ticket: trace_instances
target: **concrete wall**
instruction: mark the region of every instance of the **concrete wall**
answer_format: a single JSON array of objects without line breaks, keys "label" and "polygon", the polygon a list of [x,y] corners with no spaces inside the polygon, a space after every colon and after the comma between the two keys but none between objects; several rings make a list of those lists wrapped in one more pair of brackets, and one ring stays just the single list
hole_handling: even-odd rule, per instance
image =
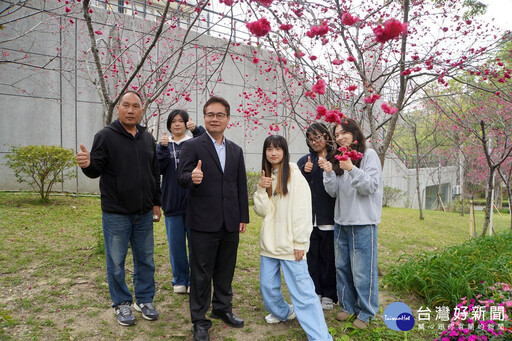
[{"label": "concrete wall", "polygon": [[[78,150],[79,143],[83,143],[90,149],[95,133],[103,127],[103,109],[96,89],[91,82],[83,52],[90,48],[83,21],[78,16],[70,24],[69,17],[49,15],[42,13],[4,27],[0,49],[18,63],[0,63],[0,72],[0,190],[28,190],[27,184],[18,184],[12,171],[5,166],[5,157],[10,145],[57,145]],[[167,103],[161,116],[154,117],[150,114],[157,109],[154,104],[146,111],[148,128],[158,141],[164,130],[168,112],[174,108],[186,109],[197,124],[203,124],[202,106],[211,93],[225,97],[231,104],[231,124],[225,135],[241,146],[245,153],[247,170],[256,170],[260,169],[263,140],[268,136],[268,125],[277,121],[276,114],[281,115],[287,108],[278,105],[274,114],[261,106],[259,118],[262,126],[256,126],[243,117],[243,110],[249,107],[251,99],[246,99],[243,92],[254,92],[257,87],[263,88],[267,94],[280,90],[280,83],[262,71],[270,56],[262,49],[258,51],[259,65],[252,64],[251,60],[254,49],[243,45],[231,48],[229,55],[221,69],[215,71],[221,59],[210,60],[207,65],[201,59],[204,53],[221,53],[225,48],[226,40],[205,35],[198,38],[195,49],[187,52],[177,71],[195,63],[196,67],[173,80],[174,84],[186,83],[193,79],[197,86],[189,87],[191,102],[180,100],[177,104]],[[396,206],[417,207],[414,171],[409,169],[391,152],[385,162],[384,173],[385,185],[403,190],[404,194]],[[295,161],[308,151],[302,130],[293,124],[281,127],[280,133],[286,137],[290,146],[291,160]],[[86,178],[80,171],[78,179],[69,180],[53,189],[74,192],[98,192],[98,180]],[[140,31],[149,31],[155,22],[130,17],[119,14],[116,19],[123,22],[129,34],[125,31],[123,38],[134,40]],[[423,169],[420,176],[423,196],[426,187],[440,182],[454,184],[454,170],[442,169],[440,181],[435,169]],[[99,46],[104,49],[108,35],[121,34],[104,24],[107,20],[104,10],[95,8],[94,18],[96,26],[105,33],[98,40]],[[157,59],[170,54],[173,50],[163,43],[155,51],[153,58]],[[37,22],[43,22],[38,28],[22,38],[6,41],[34,27]],[[21,17],[35,9],[25,9],[16,14]],[[36,8],[38,1],[34,0],[30,3]],[[151,72],[149,66],[143,73]],[[304,111],[309,109],[304,102]],[[28,67],[28,64],[41,67]],[[6,5],[3,1],[0,8]]]}]

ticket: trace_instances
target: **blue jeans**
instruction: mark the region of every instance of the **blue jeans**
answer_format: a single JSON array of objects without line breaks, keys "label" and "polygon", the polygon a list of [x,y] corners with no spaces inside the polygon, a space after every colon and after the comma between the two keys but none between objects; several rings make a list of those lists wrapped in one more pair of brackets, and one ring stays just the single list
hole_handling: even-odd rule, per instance
[{"label": "blue jeans", "polygon": [[284,299],[281,289],[281,275],[280,268],[282,267],[285,281],[288,288],[294,310],[300,324],[307,336],[308,340],[333,340],[328,331],[320,301],[315,292],[314,284],[309,274],[308,269],[307,261],[303,260],[299,262],[295,261],[277,259],[261,256],[260,261],[260,291],[263,298],[265,309],[284,322],[290,313],[289,306]]},{"label": "blue jeans", "polygon": [[185,214],[181,214],[165,217],[165,221],[167,237],[169,249],[169,255],[173,277],[172,285],[183,285],[187,287],[190,287],[189,263],[189,256],[187,250],[187,240],[190,240],[190,230],[186,229],[184,225]]},{"label": "blue jeans", "polygon": [[114,306],[126,301],[132,303],[132,296],[126,284],[125,277],[125,261],[128,248],[128,243],[130,243],[133,256],[133,280],[136,302],[141,303],[149,303],[153,302],[155,291],[155,283],[154,278],[155,266],[153,256],[154,244],[152,210],[146,213],[135,215],[123,215],[106,213],[102,212],[103,230],[106,254],[107,278],[111,298]]},{"label": "blue jeans", "polygon": [[335,224],[334,236],[335,240],[335,260],[337,277],[338,295],[340,310],[344,311],[350,314],[355,314],[359,320],[366,322],[375,317],[379,308],[378,295],[377,245],[378,225],[343,225]]}]

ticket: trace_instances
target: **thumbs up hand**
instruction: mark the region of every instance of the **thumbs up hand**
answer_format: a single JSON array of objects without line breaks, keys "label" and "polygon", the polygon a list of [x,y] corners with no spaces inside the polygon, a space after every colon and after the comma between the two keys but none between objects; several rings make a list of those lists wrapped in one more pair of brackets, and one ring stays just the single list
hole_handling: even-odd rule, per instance
[{"label": "thumbs up hand", "polygon": [[81,168],[85,168],[89,167],[90,163],[90,153],[89,153],[84,145],[85,144],[80,144],[80,149],[81,151],[77,153],[76,157],[77,163]]},{"label": "thumbs up hand", "polygon": [[258,185],[261,188],[267,188],[271,187],[272,183],[272,181],[271,177],[267,177],[265,176],[265,172],[263,169],[262,174],[262,176]]},{"label": "thumbs up hand", "polygon": [[191,175],[192,182],[197,185],[201,183],[203,178],[203,173],[201,169],[202,162],[203,161],[199,160],[197,165],[192,172]]},{"label": "thumbs up hand", "polygon": [[326,173],[330,173],[332,170],[332,163],[329,161],[323,158],[320,158],[318,162],[320,168],[324,170]]},{"label": "thumbs up hand", "polygon": [[189,117],[189,119],[186,124],[186,128],[192,132],[195,130],[196,126],[191,117]]},{"label": "thumbs up hand", "polygon": [[313,163],[311,162],[311,158],[308,154],[308,158],[306,164],[304,166],[304,170],[306,173],[310,173],[311,172],[313,167]]},{"label": "thumbs up hand", "polygon": [[165,131],[164,130],[163,135],[161,139],[161,142],[162,146],[168,146],[169,140],[168,136],[167,136]]}]

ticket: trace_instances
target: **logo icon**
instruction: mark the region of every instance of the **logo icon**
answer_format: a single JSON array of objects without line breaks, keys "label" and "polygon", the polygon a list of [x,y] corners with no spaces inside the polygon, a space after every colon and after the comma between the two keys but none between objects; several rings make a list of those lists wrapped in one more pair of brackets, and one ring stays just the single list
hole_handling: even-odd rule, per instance
[{"label": "logo icon", "polygon": [[414,317],[411,310],[405,303],[399,302],[393,302],[386,307],[383,314],[384,321],[387,327],[393,330],[398,331],[409,331],[414,327],[415,321]]}]

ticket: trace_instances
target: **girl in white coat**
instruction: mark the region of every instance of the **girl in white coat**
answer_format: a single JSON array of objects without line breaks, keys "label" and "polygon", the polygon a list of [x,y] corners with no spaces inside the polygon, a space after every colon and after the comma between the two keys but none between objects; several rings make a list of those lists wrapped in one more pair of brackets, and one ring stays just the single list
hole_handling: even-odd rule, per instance
[{"label": "girl in white coat", "polygon": [[[305,256],[309,247],[310,234],[312,230],[311,205],[311,196],[309,186],[295,163],[290,163],[287,142],[282,136],[268,136],[264,143],[262,162],[262,176],[254,197],[254,209],[256,213],[264,218],[260,234],[261,257],[260,262],[260,290],[263,298],[265,309],[272,314],[265,317],[267,323],[278,323],[297,318],[309,340],[332,340],[327,327],[320,302],[315,292],[314,284],[309,274],[307,262]],[[291,306],[284,300],[281,289],[281,267],[292,301]]]}]

